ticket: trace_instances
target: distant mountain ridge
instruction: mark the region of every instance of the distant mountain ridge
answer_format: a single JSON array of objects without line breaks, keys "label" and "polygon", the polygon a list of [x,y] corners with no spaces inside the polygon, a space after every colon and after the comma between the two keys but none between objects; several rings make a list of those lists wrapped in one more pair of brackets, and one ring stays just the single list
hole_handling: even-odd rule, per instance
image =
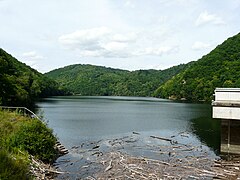
[{"label": "distant mountain ridge", "polygon": [[0,48],[0,105],[29,105],[37,98],[52,95],[63,95],[67,92],[80,95],[99,96],[153,96],[163,98],[177,99],[178,100],[182,99],[192,101],[205,101],[210,102],[213,98],[213,92],[216,87],[240,87],[240,34],[238,34],[223,42],[223,43],[197,61],[179,65],[163,70],[143,70],[131,71],[102,67],[103,66],[85,65],[78,64],[68,66],[51,71],[43,75],[25,64],[20,62]]},{"label": "distant mountain ridge", "polygon": [[54,80],[59,83],[60,87],[66,91],[70,91],[74,94],[85,95],[94,96],[92,95],[101,96],[153,96],[155,90],[163,83],[169,79],[173,76],[185,69],[187,65],[182,64],[165,70],[145,70],[129,71],[125,70],[102,67],[103,66],[85,65],[78,64],[76,65],[72,65],[62,68],[51,71],[45,74],[48,77]]},{"label": "distant mountain ridge", "polygon": [[165,98],[180,99],[184,99],[192,101],[211,101],[213,98],[214,89],[217,87],[221,87],[232,88],[240,87],[240,33],[230,38],[229,38],[220,45],[219,45],[213,50],[208,54],[204,56],[200,59],[189,66],[185,69],[160,86],[156,92],[154,96]]},{"label": "distant mountain ridge", "polygon": [[56,82],[49,79],[42,74],[23,63],[20,62],[2,49],[0,47],[0,105],[17,106],[24,106],[28,107],[31,106],[36,98],[41,97],[52,95],[62,94],[61,90],[59,90]]}]

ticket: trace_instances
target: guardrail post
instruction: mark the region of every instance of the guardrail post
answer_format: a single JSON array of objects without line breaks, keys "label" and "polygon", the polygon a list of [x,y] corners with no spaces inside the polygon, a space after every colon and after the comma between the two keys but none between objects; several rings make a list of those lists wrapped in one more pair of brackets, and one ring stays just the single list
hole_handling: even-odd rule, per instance
[{"label": "guardrail post", "polygon": [[27,111],[31,116],[32,117],[33,117],[41,121],[42,123],[42,120],[33,112],[27,108],[25,107],[14,107],[4,106],[0,106],[1,109],[7,109],[9,111],[11,109],[16,109],[14,110],[18,113],[23,113],[24,116],[27,116]]}]

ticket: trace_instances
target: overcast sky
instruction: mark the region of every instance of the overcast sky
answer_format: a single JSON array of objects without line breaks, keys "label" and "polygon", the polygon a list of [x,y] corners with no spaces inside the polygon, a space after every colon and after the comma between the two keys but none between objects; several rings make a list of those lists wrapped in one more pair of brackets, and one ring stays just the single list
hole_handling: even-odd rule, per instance
[{"label": "overcast sky", "polygon": [[142,69],[164,69],[178,64],[196,60],[208,53],[218,45],[228,38],[236,34],[240,31],[240,0],[40,0],[0,0],[0,47],[21,61],[44,73],[57,68],[72,64],[90,64],[131,70]]}]

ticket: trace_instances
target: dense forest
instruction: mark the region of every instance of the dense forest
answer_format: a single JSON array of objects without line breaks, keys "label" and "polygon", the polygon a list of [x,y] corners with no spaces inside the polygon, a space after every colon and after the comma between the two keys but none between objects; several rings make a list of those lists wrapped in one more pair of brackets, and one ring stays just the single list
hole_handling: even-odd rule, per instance
[{"label": "dense forest", "polygon": [[154,92],[161,84],[165,82],[173,76],[185,69],[187,65],[179,65],[162,71],[160,70],[143,70],[131,71],[116,69],[108,68],[99,66],[87,65],[72,65],[62,68],[54,70],[46,74],[46,75],[59,83],[61,88],[74,94],[83,95],[113,96],[153,96]]},{"label": "dense forest", "polygon": [[214,98],[212,96],[216,87],[224,87],[229,88],[240,87],[240,34],[238,34],[228,39],[208,54],[203,57],[197,61],[192,63],[184,70],[166,82],[157,89],[155,96],[165,98],[180,99],[184,99],[192,101],[210,101]]},{"label": "dense forest", "polygon": [[69,91],[75,94],[84,95],[109,95],[132,96],[153,96],[178,100],[182,99],[190,101],[203,101],[210,102],[213,98],[214,89],[217,87],[227,87],[229,88],[240,87],[240,34],[238,34],[228,39],[208,54],[197,61],[188,63],[189,64],[176,66],[165,70],[144,70],[130,71],[114,69],[89,65],[73,65],[51,71],[45,75],[55,80],[59,83],[61,88]]},{"label": "dense forest", "polygon": [[29,106],[37,97],[44,97],[52,95],[61,95],[66,94],[66,92],[79,95],[116,96],[154,96],[163,98],[180,99],[185,99],[191,101],[211,101],[215,87],[240,87],[240,34],[237,34],[224,42],[208,54],[197,61],[172,67],[165,70],[144,70],[130,71],[91,65],[72,65],[51,71],[43,75],[30,67],[22,63],[1,49],[0,50],[0,104],[5,105],[20,105]]},{"label": "dense forest", "polygon": [[35,70],[25,64],[20,62],[2,49],[0,47],[0,105],[23,106],[27,107],[31,106],[35,99],[39,97],[45,97],[45,96],[61,94],[64,93],[58,89],[58,85],[55,81],[51,80]]}]

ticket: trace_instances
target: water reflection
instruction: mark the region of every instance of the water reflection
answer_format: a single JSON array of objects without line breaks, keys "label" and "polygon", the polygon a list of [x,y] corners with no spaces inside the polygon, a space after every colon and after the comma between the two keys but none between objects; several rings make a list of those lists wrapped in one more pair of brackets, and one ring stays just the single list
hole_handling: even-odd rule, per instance
[{"label": "water reflection", "polygon": [[166,137],[170,137],[175,134],[182,132],[188,132],[195,138],[192,143],[198,143],[199,140],[211,148],[217,153],[219,149],[220,137],[220,127],[219,122],[211,119],[211,106],[206,104],[201,104],[181,103],[155,98],[123,97],[92,97],[69,96],[65,97],[59,97],[47,98],[38,103],[39,109],[44,112],[44,116],[49,122],[49,126],[54,129],[63,144],[69,147],[76,145],[83,141],[91,139],[107,138],[113,136],[120,136],[126,133],[130,133],[134,131],[143,133],[160,135]]},{"label": "water reflection", "polygon": [[[207,159],[214,158],[219,151],[220,137],[220,126],[219,122],[211,118],[211,106],[206,104],[181,103],[172,101],[154,98],[124,97],[93,97],[70,96],[66,97],[56,97],[44,99],[38,103],[39,110],[42,111],[45,118],[49,122],[49,126],[54,130],[62,144],[70,150],[69,154],[62,157],[57,160],[56,165],[60,170],[70,172],[69,177],[57,177],[60,179],[73,179],[82,178],[92,174],[98,170],[98,164],[93,164],[92,158],[99,154],[115,150],[133,155],[146,157],[163,160],[167,160],[172,158],[185,157],[200,156],[204,155]],[[153,137],[157,136],[174,140],[172,141],[163,141]],[[79,169],[79,167],[88,167],[89,165],[93,168]],[[177,142],[176,144],[171,142]]]},{"label": "water reflection", "polygon": [[197,135],[201,142],[205,144],[209,147],[213,149],[216,154],[219,154],[220,152],[220,137],[221,139],[220,130],[220,122],[219,120],[215,120],[210,117],[201,117],[193,119],[192,119],[193,133]]}]

